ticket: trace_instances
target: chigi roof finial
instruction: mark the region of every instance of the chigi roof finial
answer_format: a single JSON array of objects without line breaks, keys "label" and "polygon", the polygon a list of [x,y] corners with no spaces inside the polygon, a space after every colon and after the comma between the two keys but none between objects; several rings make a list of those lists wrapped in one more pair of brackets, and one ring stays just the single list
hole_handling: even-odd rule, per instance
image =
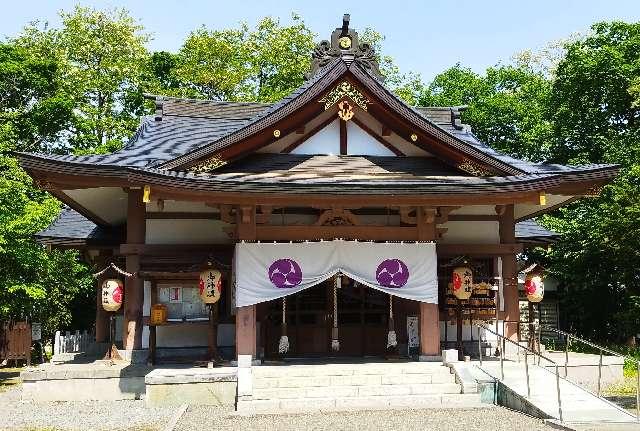
[{"label": "chigi roof finial", "polygon": [[383,79],[379,69],[378,62],[372,47],[367,43],[359,43],[358,38],[358,33],[349,27],[350,23],[350,14],[344,14],[343,19],[342,26],[337,28],[332,32],[330,41],[326,40],[321,41],[313,50],[310,70],[305,76],[306,79],[311,79],[316,73],[320,69],[331,62],[334,58],[342,58],[346,63],[350,64],[356,62],[379,79]]}]

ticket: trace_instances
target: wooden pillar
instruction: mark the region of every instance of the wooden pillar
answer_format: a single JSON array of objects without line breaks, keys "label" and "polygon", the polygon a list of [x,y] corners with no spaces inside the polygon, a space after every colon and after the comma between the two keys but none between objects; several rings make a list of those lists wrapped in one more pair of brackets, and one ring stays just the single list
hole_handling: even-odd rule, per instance
[{"label": "wooden pillar", "polygon": [[[127,350],[142,349],[143,309],[144,295],[143,280],[135,276],[125,278],[124,314],[123,337],[123,347]],[[146,221],[145,217],[146,207],[142,200],[143,194],[142,189],[133,189],[128,191],[127,229],[127,244],[144,244],[146,233]],[[126,271],[130,273],[137,273],[140,269],[140,255],[136,254],[126,255]]]},{"label": "wooden pillar", "polygon": [[[419,326],[420,348],[420,357],[423,359],[438,359],[441,354],[440,345],[440,332],[439,309],[437,304],[420,302],[419,312]],[[435,223],[436,209],[432,208],[428,208],[418,207],[416,213],[417,221],[416,219],[417,236],[419,241],[435,241],[436,237],[436,225]]]},{"label": "wooden pillar", "polygon": [[441,354],[440,345],[439,309],[437,304],[420,302],[420,317],[419,321],[420,325],[419,333],[420,337],[420,356],[428,358],[433,357],[437,357]]},{"label": "wooden pillar", "polygon": [[[236,351],[237,355],[251,355],[254,359],[256,355],[256,305],[250,306],[238,307],[236,311]],[[256,210],[254,206],[238,206],[236,209],[236,216],[237,240],[256,240]],[[241,267],[238,271],[242,271]]]},{"label": "wooden pillar", "polygon": [[[519,315],[519,303],[517,279],[517,263],[515,254],[502,255],[503,299],[504,297],[504,311],[502,314],[502,319],[517,322],[506,323],[505,328],[506,336],[512,339],[517,339]],[[512,244],[516,243],[515,232],[514,204],[504,206],[503,213],[499,219],[499,230],[500,242],[504,244]]]},{"label": "wooden pillar", "polygon": [[[102,284],[106,277],[102,276],[97,278],[96,283],[96,311],[95,334],[95,341],[98,343],[108,342],[109,337],[110,317],[108,313],[104,309],[102,305]],[[95,259],[95,266],[97,270],[103,270],[107,260],[106,256],[101,254]]]}]

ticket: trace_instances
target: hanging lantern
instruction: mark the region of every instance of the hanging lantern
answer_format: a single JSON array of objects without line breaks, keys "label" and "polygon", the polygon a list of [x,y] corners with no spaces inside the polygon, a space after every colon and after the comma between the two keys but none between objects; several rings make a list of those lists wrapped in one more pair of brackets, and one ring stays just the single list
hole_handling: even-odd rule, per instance
[{"label": "hanging lantern", "polygon": [[109,312],[115,312],[119,310],[122,304],[123,294],[124,293],[123,284],[120,280],[116,279],[106,279],[102,284],[102,305],[104,309]]},{"label": "hanging lantern", "polygon": [[153,326],[166,324],[168,316],[168,307],[164,304],[155,304],[151,307],[150,320],[150,324]]},{"label": "hanging lantern", "polygon": [[544,292],[544,285],[541,274],[529,273],[526,276],[524,285],[527,298],[530,302],[537,303],[543,300]]},{"label": "hanging lantern", "polygon": [[331,342],[331,349],[336,352],[340,350],[340,346],[338,326],[337,301],[337,290],[341,284],[341,275],[339,274],[334,278],[333,299],[333,322]]},{"label": "hanging lantern", "polygon": [[221,272],[214,269],[206,269],[200,273],[199,282],[199,291],[202,301],[206,304],[211,304],[215,303],[220,299],[222,286],[221,281]]},{"label": "hanging lantern", "polygon": [[453,294],[459,299],[465,300],[470,298],[472,294],[473,290],[473,273],[470,267],[465,266],[462,266],[454,268],[452,276],[452,286]]}]

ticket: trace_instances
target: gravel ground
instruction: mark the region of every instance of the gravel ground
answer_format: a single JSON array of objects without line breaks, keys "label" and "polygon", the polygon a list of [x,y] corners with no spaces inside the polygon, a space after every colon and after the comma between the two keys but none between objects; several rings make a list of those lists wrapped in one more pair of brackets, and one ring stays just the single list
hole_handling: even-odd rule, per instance
[{"label": "gravel ground", "polygon": [[373,411],[286,415],[265,415],[250,417],[236,416],[228,410],[211,407],[190,407],[175,427],[176,431],[189,431],[209,429],[238,430],[254,430],[263,429],[271,431],[279,430],[385,430],[424,430],[457,431],[488,430],[494,431],[535,430],[554,430],[542,421],[504,408],[494,407],[484,409],[462,410],[444,409]]},{"label": "gravel ground", "polygon": [[[541,421],[500,407],[468,410],[408,410],[372,411],[287,415],[265,415],[250,417],[236,415],[231,409],[205,406],[191,406],[176,424],[176,430],[187,431],[214,429],[243,431],[265,429],[270,431],[289,430],[325,430],[329,429],[346,430],[401,430],[432,429],[444,431],[460,431],[485,430],[498,431],[529,430],[552,430]],[[0,394],[0,430],[40,431],[67,430],[130,430],[143,431],[162,430],[171,420],[179,409],[178,405],[172,408],[147,408],[142,400],[125,401],[25,403],[20,401],[20,386]],[[126,422],[122,421],[123,412],[127,412],[129,418]]]},{"label": "gravel ground", "polygon": [[[180,407],[168,409],[160,408],[147,408],[142,400],[110,401],[73,402],[25,403],[20,401],[20,388],[18,387],[0,394],[0,430],[23,430],[36,431],[45,430],[49,431],[58,430],[107,430],[111,431],[122,430],[150,431],[161,430],[171,419]],[[127,412],[128,420],[122,421],[123,412]]]}]

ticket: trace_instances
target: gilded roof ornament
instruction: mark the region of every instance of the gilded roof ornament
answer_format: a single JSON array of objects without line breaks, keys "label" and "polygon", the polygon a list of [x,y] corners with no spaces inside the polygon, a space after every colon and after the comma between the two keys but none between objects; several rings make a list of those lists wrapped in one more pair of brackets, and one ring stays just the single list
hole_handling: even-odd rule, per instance
[{"label": "gilded roof ornament", "polygon": [[493,173],[482,166],[468,159],[464,159],[457,167],[461,170],[475,176],[479,176],[482,177],[487,176],[491,176]]},{"label": "gilded roof ornament", "polygon": [[349,98],[361,108],[366,111],[367,110],[367,106],[370,102],[357,88],[347,81],[343,81],[318,101],[325,104],[325,110],[327,110],[335,104],[345,97]]},{"label": "gilded roof ornament", "polygon": [[350,14],[345,14],[343,18],[343,22],[342,26],[335,29],[332,34],[330,41],[326,40],[321,41],[314,49],[312,53],[312,59],[310,70],[305,76],[306,79],[311,79],[316,73],[320,69],[331,62],[334,58],[341,58],[349,64],[353,62],[357,63],[380,80],[384,79],[380,71],[377,57],[371,45],[367,43],[359,43],[358,38],[358,33],[354,30],[349,28]]},{"label": "gilded roof ornament", "polygon": [[206,173],[221,167],[227,164],[227,161],[222,159],[218,156],[214,156],[192,166],[189,171],[193,173]]}]

